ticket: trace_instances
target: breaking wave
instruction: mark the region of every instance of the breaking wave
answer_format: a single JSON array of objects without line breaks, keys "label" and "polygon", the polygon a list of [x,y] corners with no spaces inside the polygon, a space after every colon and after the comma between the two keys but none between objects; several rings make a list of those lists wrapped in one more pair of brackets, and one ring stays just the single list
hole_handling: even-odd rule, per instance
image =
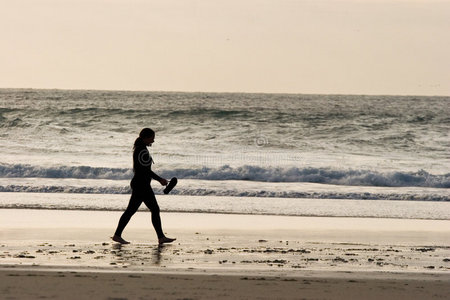
[{"label": "breaking wave", "polygon": [[15,177],[20,178],[32,177],[43,178],[67,178],[90,179],[107,179],[118,180],[131,179],[133,175],[132,169],[110,168],[99,168],[87,166],[65,166],[45,167],[22,164],[0,164],[0,177],[13,178]]},{"label": "breaking wave", "polygon": [[[450,188],[450,173],[439,175],[433,175],[424,170],[420,170],[416,172],[391,172],[385,173],[369,170],[341,170],[329,168],[295,168],[265,168],[253,166],[231,167],[226,165],[218,168],[176,169],[158,171],[163,177],[170,178],[174,176],[186,179],[217,180],[240,180],[270,182],[304,182],[339,185],[354,186],[399,187],[417,187]],[[11,178],[24,178],[28,177],[49,178],[107,179],[116,180],[128,180],[132,178],[133,174],[132,170],[127,168],[99,168],[87,166],[66,166],[44,167],[21,164],[0,164],[0,177]]]}]

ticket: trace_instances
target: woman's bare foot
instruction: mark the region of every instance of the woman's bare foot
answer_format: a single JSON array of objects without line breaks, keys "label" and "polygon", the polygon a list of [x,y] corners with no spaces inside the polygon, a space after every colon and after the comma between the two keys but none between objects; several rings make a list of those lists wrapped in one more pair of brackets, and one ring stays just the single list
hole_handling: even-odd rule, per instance
[{"label": "woman's bare foot", "polygon": [[112,237],[111,238],[112,240],[121,244],[128,244],[131,243],[125,240],[122,237],[115,235]]},{"label": "woman's bare foot", "polygon": [[160,238],[158,239],[159,243],[159,245],[161,245],[165,243],[171,243],[177,239],[175,238],[161,237],[163,238]]}]

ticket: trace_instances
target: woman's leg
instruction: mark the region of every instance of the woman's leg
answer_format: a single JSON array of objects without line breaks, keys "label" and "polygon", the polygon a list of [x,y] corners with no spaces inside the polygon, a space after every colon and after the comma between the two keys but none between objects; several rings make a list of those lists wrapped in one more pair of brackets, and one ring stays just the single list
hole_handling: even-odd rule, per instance
[{"label": "woman's leg", "polygon": [[152,218],[152,223],[159,239],[164,237],[164,234],[162,228],[160,214],[160,209],[153,191],[151,189],[148,194],[144,200],[145,205],[150,209],[152,215],[151,220]]},{"label": "woman's leg", "polygon": [[137,194],[133,193],[132,193],[128,206],[125,211],[122,215],[119,221],[117,228],[115,232],[115,236],[120,237],[121,237],[123,231],[126,226],[131,218],[138,209],[142,202],[143,197],[141,195],[140,198]]}]

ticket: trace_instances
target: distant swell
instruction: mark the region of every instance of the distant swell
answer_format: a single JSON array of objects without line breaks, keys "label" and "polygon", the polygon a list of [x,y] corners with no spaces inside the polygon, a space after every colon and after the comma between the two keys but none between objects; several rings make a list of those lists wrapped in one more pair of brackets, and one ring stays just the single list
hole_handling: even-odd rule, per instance
[{"label": "distant swell", "polygon": [[[231,190],[216,189],[188,188],[177,188],[170,193],[174,195],[199,196],[220,196],[243,197],[255,197],[296,198],[323,199],[342,199],[365,200],[398,200],[421,201],[450,201],[450,197],[436,194],[392,193],[346,192],[303,192],[263,190],[257,191]],[[8,185],[6,186],[0,186],[0,192],[21,192],[44,193],[71,193],[94,194],[130,194],[130,189],[128,186],[118,187],[85,187],[63,186],[36,186],[14,185]],[[157,194],[161,194],[161,189],[156,188],[155,191]]]},{"label": "distant swell", "polygon": [[[209,180],[241,180],[271,182],[304,182],[328,184],[352,186],[404,187],[417,187],[450,188],[450,173],[442,175],[434,175],[422,170],[415,172],[394,172],[384,173],[368,170],[338,170],[330,168],[265,168],[253,166],[246,166],[234,168],[226,165],[219,168],[178,169],[158,171],[162,176],[168,178],[175,176],[179,178]],[[123,168],[97,168],[86,166],[62,166],[45,168],[43,167],[19,164],[0,164],[0,177],[15,178],[13,177],[63,178],[96,179],[129,180],[133,175],[132,170]]]}]

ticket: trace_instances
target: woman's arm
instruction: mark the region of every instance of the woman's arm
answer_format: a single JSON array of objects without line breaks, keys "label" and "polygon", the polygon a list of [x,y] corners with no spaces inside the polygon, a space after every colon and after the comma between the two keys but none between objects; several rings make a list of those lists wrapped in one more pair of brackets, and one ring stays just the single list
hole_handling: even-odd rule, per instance
[{"label": "woman's arm", "polygon": [[159,183],[160,181],[160,184],[164,186],[168,184],[168,181],[165,179],[159,176],[154,172],[150,169],[150,167],[148,168],[151,170],[149,170],[151,178],[158,181]]}]

